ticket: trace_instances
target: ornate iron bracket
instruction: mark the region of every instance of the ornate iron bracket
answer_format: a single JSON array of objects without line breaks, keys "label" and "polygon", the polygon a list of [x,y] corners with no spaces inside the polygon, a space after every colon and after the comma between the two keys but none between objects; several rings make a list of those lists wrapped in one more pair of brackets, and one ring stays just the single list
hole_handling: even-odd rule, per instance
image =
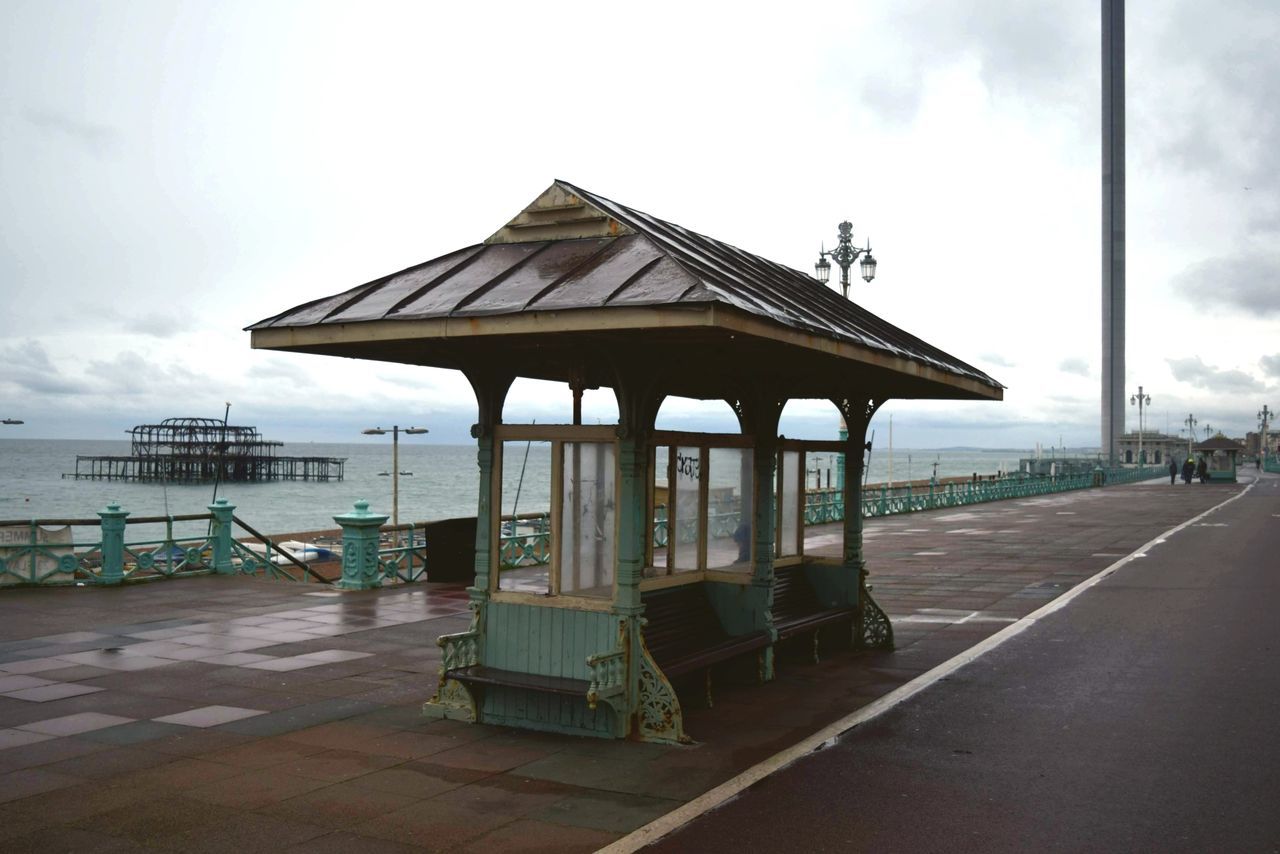
[{"label": "ornate iron bracket", "polygon": [[894,645],[893,630],[891,622],[887,615],[870,594],[870,586],[866,584],[867,573],[864,568],[861,572],[861,581],[859,593],[858,608],[856,613],[854,643],[856,647],[867,649],[892,649]]}]

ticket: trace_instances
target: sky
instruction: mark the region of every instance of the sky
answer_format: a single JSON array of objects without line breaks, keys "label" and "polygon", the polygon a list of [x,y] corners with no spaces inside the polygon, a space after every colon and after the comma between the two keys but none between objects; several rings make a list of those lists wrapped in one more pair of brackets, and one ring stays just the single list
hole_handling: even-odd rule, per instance
[{"label": "sky", "polygon": [[[176,416],[224,417],[287,441],[359,441],[362,427],[416,424],[432,430],[426,441],[467,444],[476,402],[458,372],[250,349],[247,324],[485,239],[557,178],[807,272],[847,218],[860,245],[869,238],[880,267],[872,284],[856,279],[850,297],[871,311],[987,372],[1007,387],[1004,402],[887,402],[872,426],[884,432],[891,414],[898,447],[1099,445],[1101,340],[1100,3],[1053,0],[870,0],[854,3],[542,3],[111,2],[3,0],[0,18],[0,291],[6,321],[0,343],[0,418],[20,418],[0,438],[121,438],[130,426]],[[1150,0],[1127,8],[1127,394],[1150,394],[1144,429],[1177,433],[1190,413],[1204,427],[1241,437],[1280,396],[1280,7],[1269,0]],[[520,380],[508,399],[505,421],[567,422],[571,401],[566,387]],[[659,425],[675,429],[734,429],[724,403],[668,400]],[[782,416],[786,436],[832,437],[838,417],[829,402],[792,401]],[[584,421],[613,422],[617,410],[608,391],[587,394]]]}]

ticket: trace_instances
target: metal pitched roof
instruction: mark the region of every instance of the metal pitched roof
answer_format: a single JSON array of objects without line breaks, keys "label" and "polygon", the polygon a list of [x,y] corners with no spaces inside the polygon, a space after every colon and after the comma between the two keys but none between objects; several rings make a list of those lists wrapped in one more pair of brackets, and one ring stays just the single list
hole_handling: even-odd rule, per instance
[{"label": "metal pitched roof", "polygon": [[484,243],[467,247],[328,298],[307,303],[251,325],[250,330],[298,329],[374,322],[480,318],[645,307],[672,309],[718,306],[759,318],[773,325],[915,363],[992,390],[980,396],[999,397],[1002,386],[988,375],[866,311],[804,273],[620,204],[563,181],[558,181]]}]

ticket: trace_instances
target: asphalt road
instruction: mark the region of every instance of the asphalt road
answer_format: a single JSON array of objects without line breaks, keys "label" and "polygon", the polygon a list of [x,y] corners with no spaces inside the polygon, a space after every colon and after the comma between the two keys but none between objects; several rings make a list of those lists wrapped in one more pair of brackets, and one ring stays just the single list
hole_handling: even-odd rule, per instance
[{"label": "asphalt road", "polygon": [[[1168,538],[1016,637],[884,715],[848,733],[840,742],[768,778],[729,803],[655,844],[658,851],[1280,851],[1280,476],[1265,475],[1239,498]],[[1238,487],[1206,486],[1230,497]]]}]

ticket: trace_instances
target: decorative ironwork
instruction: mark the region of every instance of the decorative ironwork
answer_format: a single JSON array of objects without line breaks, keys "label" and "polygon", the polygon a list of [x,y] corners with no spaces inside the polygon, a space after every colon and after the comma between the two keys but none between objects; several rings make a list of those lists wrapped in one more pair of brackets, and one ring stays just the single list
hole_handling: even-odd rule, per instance
[{"label": "decorative ironwork", "polygon": [[892,649],[894,644],[892,624],[887,615],[871,596],[870,587],[866,582],[867,572],[863,568],[861,575],[859,597],[859,605],[856,613],[854,642],[856,646],[872,649]]},{"label": "decorative ironwork", "polygon": [[442,653],[436,694],[423,706],[424,713],[446,718],[476,722],[479,718],[479,711],[473,695],[466,686],[445,676],[447,672],[454,669],[479,664],[480,633],[477,629],[479,618],[479,609],[472,603],[472,628],[464,632],[440,636],[436,639]]},{"label": "decorative ironwork", "polygon": [[684,733],[681,707],[675,691],[651,657],[640,634],[638,721],[638,736],[641,740],[668,743],[692,744],[692,739]]},{"label": "decorative ironwork", "polygon": [[74,479],[191,483],[296,480],[341,481],[346,458],[326,457],[279,457],[275,450],[284,443],[263,438],[253,426],[227,425],[225,421],[203,418],[169,418],[158,424],[137,425],[131,429],[131,453],[126,456],[107,456],[77,455]]},{"label": "decorative ironwork", "polygon": [[629,621],[624,618],[619,621],[618,648],[607,653],[597,654],[588,657],[587,664],[591,677],[587,697],[588,707],[594,710],[600,700],[614,706],[614,698],[625,695],[627,685]]}]

